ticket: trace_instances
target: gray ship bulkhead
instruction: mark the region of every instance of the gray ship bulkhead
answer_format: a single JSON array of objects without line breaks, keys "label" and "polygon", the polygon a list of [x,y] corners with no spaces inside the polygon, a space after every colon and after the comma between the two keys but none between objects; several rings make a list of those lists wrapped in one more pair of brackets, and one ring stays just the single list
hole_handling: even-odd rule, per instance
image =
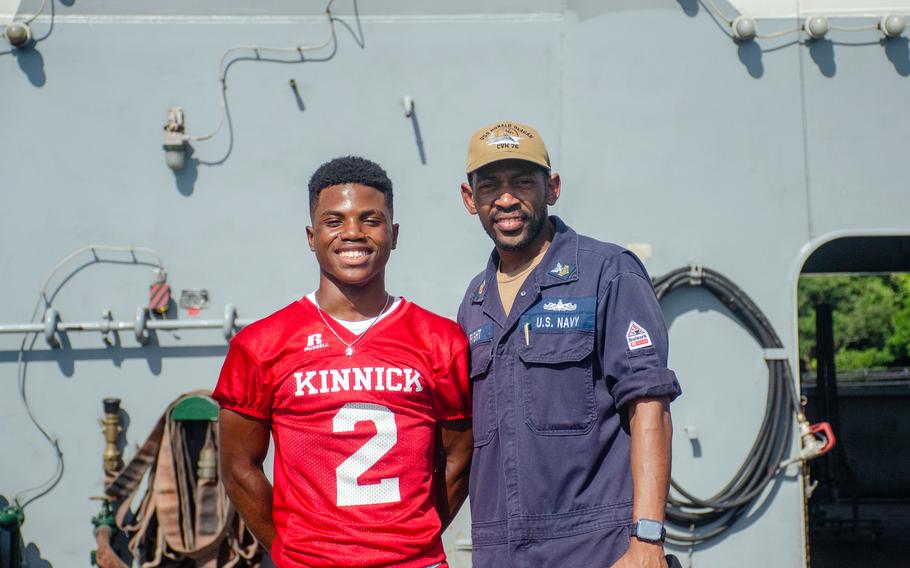
[{"label": "gray ship bulkhead", "polygon": [[[468,281],[484,264],[491,242],[459,203],[466,141],[473,128],[501,118],[533,123],[547,140],[554,169],[563,175],[563,195],[553,211],[582,233],[646,251],[645,265],[654,277],[696,261],[722,273],[747,292],[768,317],[796,369],[796,278],[812,251],[835,236],[910,234],[905,166],[910,137],[910,66],[906,37],[884,41],[879,32],[829,34],[827,43],[799,44],[796,35],[735,44],[705,6],[693,0],[440,2],[335,0],[336,43],[300,58],[240,51],[228,59],[227,94],[230,123],[210,140],[194,142],[183,169],[175,173],[165,165],[162,127],[169,107],[182,106],[190,135],[209,133],[220,120],[218,61],[232,45],[296,46],[324,41],[328,26],[319,2],[124,2],[48,0],[52,7],[31,24],[38,41],[31,49],[0,54],[0,188],[0,323],[27,322],[41,283],[61,258],[80,246],[96,243],[150,247],[162,257],[176,298],[182,289],[207,289],[208,305],[196,318],[222,321],[224,305],[233,304],[242,320],[265,316],[315,288],[318,268],[306,245],[307,179],[319,164],[337,155],[360,154],[383,164],[396,184],[395,213],[402,232],[387,273],[389,290],[452,318]],[[23,530],[28,566],[85,566],[94,543],[89,521],[98,508],[88,497],[102,493],[101,399],[118,396],[127,415],[127,458],[178,393],[213,386],[227,347],[221,329],[158,330],[145,346],[127,329],[108,347],[99,332],[67,333],[61,349],[52,349],[40,338],[28,354],[27,394],[37,419],[59,440],[67,470],[53,491],[29,505]],[[716,300],[701,290],[687,290],[669,296],[663,303],[671,335],[670,359],[685,393],[674,406],[673,477],[694,494],[708,497],[732,477],[757,434],[769,380],[762,349]],[[732,530],[690,551],[694,567],[805,567],[803,477],[791,469]],[[99,321],[107,308],[115,321],[131,321],[147,300],[153,269],[121,253],[98,253],[115,263],[76,262],[56,278],[53,304],[64,322]],[[16,377],[21,335],[0,334],[0,503],[52,475],[54,452],[32,425],[19,397]],[[452,567],[469,567],[469,522],[465,512],[445,536]],[[411,117],[402,112],[405,96],[414,101]],[[794,23],[758,21],[767,29]],[[686,561],[690,550],[673,549]]]}]

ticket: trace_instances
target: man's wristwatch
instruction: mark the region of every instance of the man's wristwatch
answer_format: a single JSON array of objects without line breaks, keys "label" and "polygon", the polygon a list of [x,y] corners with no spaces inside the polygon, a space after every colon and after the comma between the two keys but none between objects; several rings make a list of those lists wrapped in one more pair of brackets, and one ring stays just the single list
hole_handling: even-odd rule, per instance
[{"label": "man's wristwatch", "polygon": [[666,531],[662,523],[655,520],[647,519],[640,519],[633,525],[631,535],[641,541],[654,543],[659,542],[665,542]]}]

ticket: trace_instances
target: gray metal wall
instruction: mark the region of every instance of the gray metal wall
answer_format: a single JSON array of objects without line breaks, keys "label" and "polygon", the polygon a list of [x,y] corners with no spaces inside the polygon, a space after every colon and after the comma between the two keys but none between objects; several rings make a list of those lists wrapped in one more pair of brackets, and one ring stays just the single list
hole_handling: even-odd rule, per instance
[{"label": "gray metal wall", "polygon": [[[468,279],[481,269],[491,244],[458,200],[467,137],[475,127],[502,118],[530,122],[543,133],[565,185],[555,211],[581,232],[609,241],[652,245],[647,267],[655,275],[691,262],[703,263],[734,279],[765,311],[792,354],[795,350],[795,278],[808,252],[833,233],[910,232],[904,162],[910,128],[907,106],[909,63],[906,39],[881,42],[874,31],[806,46],[784,39],[736,45],[695,0],[480,2],[425,3],[336,0],[338,49],[304,64],[240,60],[230,66],[227,91],[234,131],[196,145],[199,160],[226,160],[215,166],[193,163],[176,176],[164,166],[161,129],[167,106],[183,105],[192,134],[203,134],[218,122],[217,62],[227,47],[251,43],[286,46],[319,42],[327,31],[318,2],[198,2],[189,16],[183,2],[133,3],[73,0],[56,4],[52,32],[31,51],[0,55],[0,188],[0,321],[27,321],[40,284],[59,259],[82,244],[107,243],[154,247],[163,257],[174,289],[209,288],[212,307],[200,317],[218,318],[225,303],[236,303],[243,318],[265,315],[315,288],[318,270],[305,244],[306,179],[321,162],[341,154],[361,154],[384,164],[396,184],[396,216],[402,235],[388,272],[389,289],[452,317]],[[36,415],[60,440],[68,469],[55,490],[26,509],[30,566],[82,566],[93,543],[89,521],[97,508],[87,497],[101,493],[100,398],[118,395],[130,417],[128,453],[143,440],[164,406],[180,392],[213,385],[226,347],[217,330],[158,334],[158,345],[142,348],[126,333],[119,348],[106,348],[97,334],[71,334],[66,350],[50,351],[40,341],[29,359],[27,391]],[[713,299],[696,291],[669,296],[664,305],[672,336],[671,365],[677,369],[686,394],[675,404],[674,475],[686,488],[706,497],[725,484],[752,444],[765,402],[766,372],[758,347]],[[724,538],[693,550],[693,566],[794,567],[804,564],[803,496],[799,477],[776,483],[764,503]],[[29,422],[15,386],[18,337],[0,335],[0,494],[7,498],[51,474],[53,454]],[[146,296],[152,273],[148,267],[96,263],[74,274],[53,302],[66,320],[94,320],[108,307],[117,319],[130,319]],[[447,536],[455,567],[469,564],[454,542],[469,537],[464,518]],[[405,119],[399,101],[408,94],[416,101],[416,120]],[[695,427],[703,453],[697,458],[683,427]],[[299,86],[303,111],[287,83],[293,77]],[[47,18],[34,24],[39,36],[50,28]]]}]

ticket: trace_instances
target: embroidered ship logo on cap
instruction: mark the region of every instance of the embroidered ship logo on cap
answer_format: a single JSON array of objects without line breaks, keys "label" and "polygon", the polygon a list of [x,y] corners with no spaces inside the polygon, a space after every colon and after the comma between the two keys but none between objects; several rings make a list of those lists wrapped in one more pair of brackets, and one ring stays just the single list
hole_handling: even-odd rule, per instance
[{"label": "embroidered ship logo on cap", "polygon": [[487,140],[486,144],[489,146],[494,146],[502,144],[506,144],[518,147],[520,139],[521,141],[523,137],[512,134],[506,133],[496,136],[492,136]]},{"label": "embroidered ship logo on cap", "polygon": [[631,321],[627,331],[626,337],[629,349],[634,350],[646,347],[653,345],[649,335],[647,331],[633,320]]}]

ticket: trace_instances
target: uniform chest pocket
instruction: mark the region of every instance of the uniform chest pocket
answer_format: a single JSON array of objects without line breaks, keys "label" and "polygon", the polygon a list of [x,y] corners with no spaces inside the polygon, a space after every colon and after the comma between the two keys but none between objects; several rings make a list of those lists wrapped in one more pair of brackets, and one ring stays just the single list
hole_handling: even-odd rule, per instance
[{"label": "uniform chest pocket", "polygon": [[593,357],[595,337],[594,330],[552,331],[545,327],[535,326],[531,316],[521,322],[519,356],[524,364],[522,385],[526,423],[530,429],[539,435],[581,435],[590,431],[596,421],[596,407],[594,389]]},{"label": "uniform chest pocket", "polygon": [[484,446],[491,441],[495,433],[495,397],[493,379],[489,372],[492,358],[492,340],[487,340],[471,345],[470,355],[470,376],[472,392],[472,422],[474,441],[474,447]]}]

